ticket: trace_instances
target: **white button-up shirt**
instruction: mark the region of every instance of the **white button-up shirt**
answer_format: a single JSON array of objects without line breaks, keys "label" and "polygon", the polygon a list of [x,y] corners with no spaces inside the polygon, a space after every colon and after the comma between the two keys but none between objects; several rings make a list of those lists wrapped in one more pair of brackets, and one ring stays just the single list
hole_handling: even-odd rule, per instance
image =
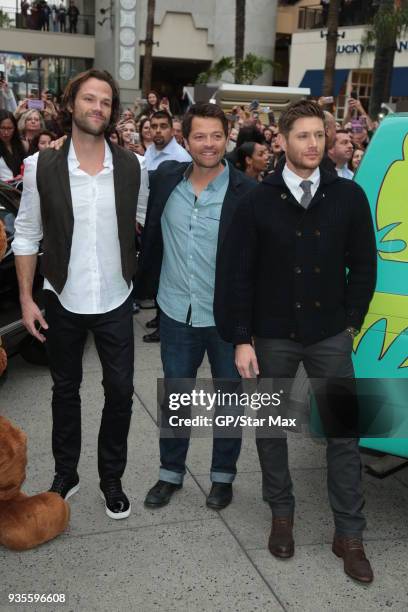
[{"label": "white button-up shirt", "polygon": [[304,194],[304,192],[300,184],[305,180],[312,181],[311,190],[312,197],[314,197],[320,183],[320,171],[318,166],[311,175],[306,179],[298,175],[292,171],[288,167],[286,163],[282,172],[282,176],[286,185],[299,204]]},{"label": "white button-up shirt", "polygon": [[162,162],[172,160],[181,162],[192,161],[191,157],[187,151],[182,146],[178,144],[174,136],[167,145],[162,149],[158,150],[153,142],[147,149],[144,157],[148,171],[155,171]]},{"label": "white button-up shirt", "polygon": [[[67,281],[58,298],[64,308],[72,312],[82,314],[98,314],[108,312],[120,306],[132,292],[123,277],[115,202],[112,154],[106,142],[103,169],[94,177],[82,171],[71,140],[68,158],[69,178],[74,220],[74,225]],[[40,201],[36,180],[38,153],[25,159],[25,167],[22,197],[15,225],[15,235],[12,245],[15,255],[29,255],[38,253],[39,243],[43,236]],[[46,278],[43,288],[56,292]]]}]

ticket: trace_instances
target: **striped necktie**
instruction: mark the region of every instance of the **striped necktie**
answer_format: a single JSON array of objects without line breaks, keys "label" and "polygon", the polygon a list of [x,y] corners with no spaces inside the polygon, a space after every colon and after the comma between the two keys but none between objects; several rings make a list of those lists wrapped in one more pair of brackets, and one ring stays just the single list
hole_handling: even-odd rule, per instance
[{"label": "striped necktie", "polygon": [[312,181],[308,180],[304,180],[299,184],[302,189],[304,193],[300,201],[301,206],[307,209],[313,197],[311,191],[311,187],[313,183]]}]

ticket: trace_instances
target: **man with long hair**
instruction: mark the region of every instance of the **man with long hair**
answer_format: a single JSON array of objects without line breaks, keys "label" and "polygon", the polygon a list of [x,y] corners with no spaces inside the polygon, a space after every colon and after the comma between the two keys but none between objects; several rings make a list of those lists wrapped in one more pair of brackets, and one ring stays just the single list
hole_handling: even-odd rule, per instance
[{"label": "man with long hair", "polygon": [[[23,193],[13,245],[15,255],[24,325],[33,336],[46,344],[53,381],[52,411],[53,415],[52,445],[55,462],[55,476],[51,489],[66,499],[79,489],[78,465],[81,443],[81,404],[79,392],[82,376],[82,358],[88,330],[92,331],[103,370],[103,383],[105,399],[98,441],[98,465],[101,492],[105,500],[107,515],[114,519],[126,518],[130,513],[130,502],[120,486],[127,459],[127,437],[130,424],[133,391],[134,349],[131,294],[136,262],[134,228],[140,179],[140,166],[136,156],[109,141],[109,136],[119,117],[119,90],[110,73],[92,69],[78,75],[70,81],[64,93],[61,107],[63,127],[69,136],[60,150],[47,149],[26,159]],[[45,280],[45,318],[32,297],[32,283],[37,260],[38,244],[43,239],[42,269]]]}]

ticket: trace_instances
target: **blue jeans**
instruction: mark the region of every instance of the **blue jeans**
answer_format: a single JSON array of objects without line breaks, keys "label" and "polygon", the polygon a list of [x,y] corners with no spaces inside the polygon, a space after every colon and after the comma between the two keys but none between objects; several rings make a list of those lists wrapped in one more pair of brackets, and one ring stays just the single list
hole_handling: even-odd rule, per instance
[{"label": "blue jeans", "polygon": [[[191,386],[190,391],[194,387],[197,371],[203,360],[206,350],[210,364],[213,378],[233,380],[239,381],[240,377],[235,367],[233,345],[222,340],[215,327],[194,327],[176,321],[168,317],[165,313],[161,311],[160,327],[161,349],[161,355],[165,379],[190,379]],[[161,465],[159,479],[176,484],[182,484],[185,471],[185,464],[190,438],[160,437],[160,455]],[[236,474],[236,464],[241,448],[241,437],[227,438],[214,437],[210,478],[212,482],[232,483]]]}]

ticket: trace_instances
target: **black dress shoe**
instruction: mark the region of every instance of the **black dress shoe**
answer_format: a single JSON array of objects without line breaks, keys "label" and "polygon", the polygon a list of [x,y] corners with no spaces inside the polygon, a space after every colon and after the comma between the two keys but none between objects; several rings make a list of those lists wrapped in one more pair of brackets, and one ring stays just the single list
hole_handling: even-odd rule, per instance
[{"label": "black dress shoe", "polygon": [[117,520],[127,518],[131,512],[131,505],[125,493],[123,492],[121,482],[119,478],[110,478],[100,482],[101,496],[105,503],[106,514],[111,518]]},{"label": "black dress shoe", "polygon": [[146,323],[146,328],[151,329],[157,329],[159,324],[159,320],[157,316],[151,320]]},{"label": "black dress shoe", "polygon": [[63,499],[67,499],[78,491],[80,487],[79,484],[79,477],[77,473],[71,476],[67,476],[60,474],[56,473],[52,484],[48,492],[54,492],[60,495]]},{"label": "black dress shoe", "polygon": [[207,507],[217,510],[223,509],[229,505],[233,496],[232,483],[213,483],[209,494],[207,498],[206,503]]},{"label": "black dress shoe", "polygon": [[152,332],[143,336],[143,342],[150,343],[155,343],[160,342],[160,333],[157,329]]},{"label": "black dress shoe", "polygon": [[175,484],[160,480],[149,490],[146,496],[144,503],[146,507],[152,508],[156,508],[164,506],[168,504],[171,498],[175,491],[182,488],[182,484]]}]

